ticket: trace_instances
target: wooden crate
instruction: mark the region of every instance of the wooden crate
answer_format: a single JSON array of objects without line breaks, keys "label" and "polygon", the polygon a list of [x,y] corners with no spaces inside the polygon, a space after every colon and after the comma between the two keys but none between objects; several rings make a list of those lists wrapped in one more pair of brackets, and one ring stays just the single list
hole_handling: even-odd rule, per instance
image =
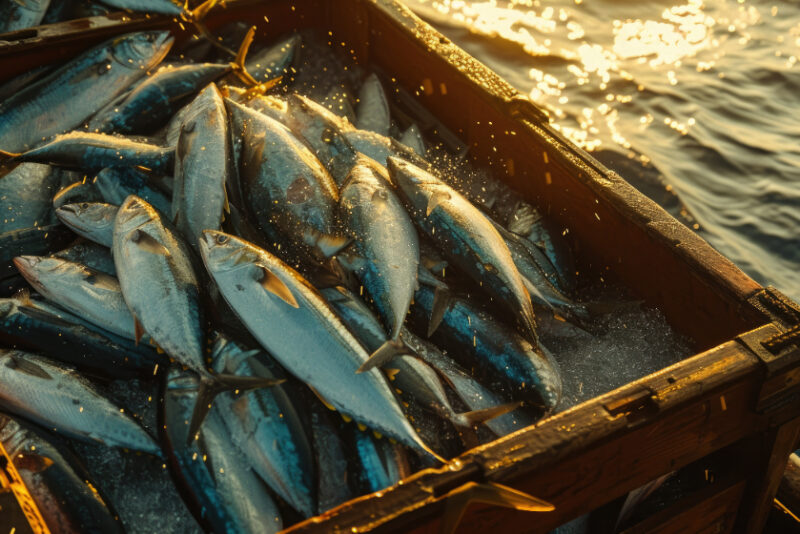
[{"label": "wooden crate", "polygon": [[[211,29],[239,19],[258,25],[261,38],[275,37],[289,30],[314,28],[329,36],[332,46],[366,66],[382,71],[432,113],[461,141],[477,164],[486,166],[541,208],[560,228],[567,228],[580,275],[591,280],[616,280],[648,305],[661,310],[673,328],[694,341],[695,356],[467,453],[441,468],[422,471],[386,490],[354,500],[290,528],[289,532],[439,532],[443,522],[466,505],[461,530],[542,533],[613,500],[642,484],[700,459],[722,462],[717,482],[625,532],[760,532],[800,427],[800,350],[795,343],[800,309],[776,290],[761,287],[669,214],[550,127],[544,114],[506,82],[393,0],[272,0],[229,0],[225,8],[214,11],[206,22]],[[68,57],[111,36],[147,28],[171,28],[179,38],[190,38],[179,20],[119,13],[0,36],[0,76],[3,80],[41,64]],[[499,482],[555,504],[553,512],[529,513],[472,503],[471,482]]]}]

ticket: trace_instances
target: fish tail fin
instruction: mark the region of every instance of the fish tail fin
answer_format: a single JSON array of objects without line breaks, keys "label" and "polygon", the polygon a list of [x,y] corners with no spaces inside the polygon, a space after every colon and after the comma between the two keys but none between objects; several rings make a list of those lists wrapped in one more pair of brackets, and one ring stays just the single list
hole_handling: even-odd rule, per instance
[{"label": "fish tail fin", "polygon": [[219,2],[219,0],[206,0],[192,10],[188,9],[188,0],[186,0],[184,4],[184,12],[187,18],[192,22],[198,22],[204,19],[207,15]]},{"label": "fish tail fin", "polygon": [[447,502],[441,523],[440,534],[452,534],[456,529],[466,509],[470,503],[482,503],[521,511],[534,512],[545,512],[555,510],[554,506],[550,503],[510,487],[493,482],[480,483],[472,481],[456,488],[447,494]]},{"label": "fish tail fin", "polygon": [[453,422],[459,426],[468,427],[473,427],[490,420],[508,413],[522,406],[522,402],[511,402],[483,409],[470,411],[457,414]]},{"label": "fish tail fin", "polygon": [[241,376],[226,374],[215,374],[202,379],[198,388],[197,399],[192,413],[187,440],[187,445],[195,439],[204,420],[210,409],[214,399],[218,394],[228,391],[242,391],[273,386],[283,383],[285,379],[270,379],[261,377]]},{"label": "fish tail fin", "polygon": [[434,293],[433,300],[427,333],[427,337],[430,338],[441,323],[450,305],[451,296],[449,291],[450,290],[443,286],[438,286],[434,288]]},{"label": "fish tail fin", "polygon": [[398,338],[390,339],[385,342],[376,350],[368,358],[358,369],[355,373],[362,373],[376,367],[380,367],[388,363],[395,357],[404,354],[411,354],[410,349]]},{"label": "fish tail fin", "polygon": [[233,62],[231,63],[231,67],[235,75],[243,82],[250,87],[245,93],[244,98],[248,99],[257,94],[263,94],[277,84],[282,80],[282,76],[278,76],[262,83],[257,80],[250,74],[246,68],[245,63],[246,56],[255,36],[256,26],[251,26],[244,38],[241,44]]}]

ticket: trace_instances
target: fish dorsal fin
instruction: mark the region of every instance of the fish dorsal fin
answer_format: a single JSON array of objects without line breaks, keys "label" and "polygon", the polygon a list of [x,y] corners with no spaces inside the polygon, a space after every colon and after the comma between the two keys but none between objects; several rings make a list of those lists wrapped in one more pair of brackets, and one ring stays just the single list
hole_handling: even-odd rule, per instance
[{"label": "fish dorsal fin", "polygon": [[430,318],[427,333],[427,337],[431,337],[441,323],[450,306],[451,298],[448,290],[437,286],[434,290],[434,294]]},{"label": "fish dorsal fin", "polygon": [[443,191],[435,191],[430,195],[426,209],[426,217],[429,216],[436,207],[443,202],[449,200],[451,197],[450,193]]},{"label": "fish dorsal fin", "polygon": [[30,375],[39,378],[50,380],[52,379],[51,375],[48,373],[41,367],[37,364],[24,358],[12,356],[5,365],[10,368]]},{"label": "fish dorsal fin", "polygon": [[361,366],[357,369],[356,373],[362,373],[376,367],[380,367],[388,363],[397,356],[409,354],[413,352],[399,339],[390,339],[385,342],[364,361]]},{"label": "fish dorsal fin", "polygon": [[111,291],[120,291],[119,282],[113,277],[101,272],[93,272],[86,277],[86,282],[96,288]]},{"label": "fish dorsal fin", "polygon": [[263,266],[259,265],[260,273],[261,271],[260,283],[263,288],[276,296],[294,308],[299,308],[297,301],[288,286],[278,277],[267,268]]},{"label": "fish dorsal fin", "polygon": [[142,337],[146,333],[142,325],[136,316],[134,314],[134,333],[135,343],[137,347]]},{"label": "fish dorsal fin", "polygon": [[170,254],[169,250],[161,243],[149,234],[140,229],[136,229],[131,238],[134,243],[143,251],[153,254],[165,256],[169,256]]}]

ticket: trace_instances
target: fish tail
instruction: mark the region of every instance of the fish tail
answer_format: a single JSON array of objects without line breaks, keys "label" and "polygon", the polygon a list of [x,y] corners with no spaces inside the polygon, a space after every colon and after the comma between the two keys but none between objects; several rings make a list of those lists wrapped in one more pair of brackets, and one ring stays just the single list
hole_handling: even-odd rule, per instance
[{"label": "fish tail", "polygon": [[448,288],[437,286],[434,290],[433,300],[427,333],[427,337],[430,338],[441,323],[450,305],[451,296]]},{"label": "fish tail", "polygon": [[388,340],[372,353],[366,361],[357,369],[356,373],[362,373],[376,367],[381,367],[391,361],[394,357],[405,354],[411,354],[410,349],[398,338]]},{"label": "fish tail", "polygon": [[199,5],[193,10],[188,9],[188,0],[185,1],[184,8],[184,12],[186,13],[186,17],[192,22],[198,22],[204,19],[207,15],[219,2],[219,0],[207,0]]},{"label": "fish tail", "polygon": [[226,391],[242,391],[273,386],[283,383],[285,379],[269,379],[260,377],[229,375],[231,374],[215,374],[202,379],[198,388],[197,400],[193,409],[187,440],[188,446],[197,435],[204,419],[208,413],[215,397],[219,394]]},{"label": "fish tail", "polygon": [[244,38],[237,53],[235,54],[235,58],[231,65],[233,72],[239,79],[250,87],[245,93],[245,98],[250,98],[257,94],[263,94],[282,80],[282,75],[262,83],[258,82],[247,70],[245,64],[246,57],[255,35],[256,26],[251,26]]}]

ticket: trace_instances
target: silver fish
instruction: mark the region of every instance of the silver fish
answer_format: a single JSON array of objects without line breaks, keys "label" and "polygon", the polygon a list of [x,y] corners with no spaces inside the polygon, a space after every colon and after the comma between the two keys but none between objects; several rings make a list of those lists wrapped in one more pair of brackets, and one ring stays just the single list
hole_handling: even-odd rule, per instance
[{"label": "silver fish", "polygon": [[403,133],[399,140],[403,144],[407,146],[420,156],[424,158],[427,154],[427,150],[425,144],[424,139],[419,129],[416,124],[411,124]]},{"label": "silver fish", "polygon": [[152,175],[135,168],[125,167],[107,167],[98,172],[94,180],[95,186],[102,196],[105,202],[117,206],[122,204],[129,195],[133,194],[138,196],[163,213],[170,213],[170,201],[161,190],[151,187]]},{"label": "silver fish", "polygon": [[52,200],[53,208],[57,209],[67,204],[87,202],[102,202],[102,196],[95,186],[93,182],[85,177],[82,181],[75,182],[59,190]]},{"label": "silver fish", "polygon": [[225,298],[256,339],[293,375],[312,386],[315,391],[340,411],[367,425],[412,447],[437,457],[422,441],[404,415],[385,379],[376,368],[357,375],[355,371],[369,357],[365,350],[336,315],[322,296],[295,271],[272,255],[238,238],[220,232],[206,231],[200,245],[205,264]]},{"label": "silver fish", "polygon": [[497,299],[513,311],[532,341],[538,345],[538,336],[533,308],[529,294],[502,237],[487,218],[468,200],[450,186],[426,171],[398,158],[389,158],[388,169],[419,227],[423,229],[432,240],[436,241],[447,258],[467,274],[491,296]]},{"label": "silver fish", "polygon": [[121,288],[126,303],[143,330],[171,357],[203,376],[207,376],[204,354],[203,312],[200,302],[200,290],[198,280],[193,268],[188,247],[179,235],[154,208],[138,197],[130,196],[120,208],[114,224],[113,254]]},{"label": "silver fish", "polygon": [[71,368],[43,357],[20,351],[1,350],[0,355],[0,382],[4,385],[0,392],[0,405],[3,409],[36,422],[49,429],[53,429],[67,436],[86,441],[92,441],[111,446],[140,450],[155,455],[161,455],[160,447],[132,418],[96,391],[94,387]]},{"label": "silver fish", "polygon": [[339,198],[338,189],[326,169],[309,149],[281,124],[271,118],[228,100],[228,109],[232,116],[233,135],[244,135],[239,167],[242,186],[252,214],[263,230],[278,229],[295,244],[311,247],[323,256],[329,256],[345,245],[349,240],[336,236],[335,207]]},{"label": "silver fish", "polygon": [[74,204],[65,204],[55,210],[57,216],[66,226],[79,235],[106,247],[111,248],[113,241],[113,229],[118,207],[113,205],[97,202],[83,202]]},{"label": "silver fish", "polygon": [[255,53],[251,53],[245,64],[246,70],[259,82],[263,82],[268,81],[279,76],[286,76],[290,74],[289,70],[296,54],[302,43],[302,39],[300,35],[295,33],[284,39],[268,47],[262,49]]},{"label": "silver fish", "polygon": [[288,105],[286,100],[277,96],[269,95],[250,94],[245,90],[241,88],[233,86],[225,88],[229,94],[229,98],[235,102],[242,104],[252,109],[270,117],[281,123],[285,121]]},{"label": "silver fish", "polygon": [[184,12],[182,3],[178,1],[168,0],[103,0],[103,3],[116,8],[125,10],[164,14],[167,15],[180,15]]},{"label": "silver fish", "polygon": [[52,204],[52,199],[59,187],[60,176],[54,169],[47,165],[32,163],[25,163],[19,165],[12,170],[0,177],[0,213],[2,217],[0,221],[0,233],[46,225],[52,222],[53,211]]},{"label": "silver fish", "polygon": [[354,246],[363,266],[356,272],[384,323],[389,339],[387,349],[401,344],[398,338],[400,329],[407,314],[416,287],[420,253],[417,232],[405,209],[386,180],[370,162],[362,162],[354,166],[341,192],[340,212],[343,223],[354,239]]},{"label": "silver fish", "polygon": [[[240,449],[254,471],[279,495],[294,508],[307,517],[315,515],[317,497],[314,493],[315,471],[312,450],[299,413],[281,386],[238,394],[222,394],[217,399],[215,407],[226,414],[224,421],[232,440]],[[269,357],[259,351],[247,351],[236,343],[221,337],[215,343],[212,351],[213,367],[218,373],[229,373],[244,376],[260,376],[273,379],[277,378],[264,363],[262,358]]]},{"label": "silver fish", "polygon": [[113,277],[85,266],[62,259],[31,256],[21,256],[14,259],[15,266],[36,291],[52,302],[88,321],[108,331],[128,339],[135,339],[135,331],[133,317],[124,300],[118,280]]},{"label": "silver fish", "polygon": [[30,161],[80,169],[101,169],[107,167],[130,167],[141,166],[157,172],[170,171],[174,160],[174,147],[163,147],[122,137],[105,134],[81,132],[71,132],[66,134],[56,136],[52,141],[38,147],[14,156],[10,161],[21,162]]},{"label": "silver fish", "polygon": [[219,229],[227,202],[225,186],[231,172],[230,141],[227,127],[228,121],[224,103],[216,85],[210,84],[190,103],[181,127],[176,150],[173,190],[172,219],[189,244],[196,248],[203,229]]},{"label": "silver fish", "polygon": [[359,92],[355,126],[359,129],[372,131],[383,136],[388,136],[391,124],[391,119],[389,107],[385,92],[381,83],[377,76],[373,73],[364,81]]},{"label": "silver fish", "polygon": [[100,107],[112,100],[162,60],[174,41],[166,31],[132,33],[114,38],[88,51],[17,93],[0,104],[0,148],[13,152],[23,151],[54,135],[66,132],[79,126]]}]

